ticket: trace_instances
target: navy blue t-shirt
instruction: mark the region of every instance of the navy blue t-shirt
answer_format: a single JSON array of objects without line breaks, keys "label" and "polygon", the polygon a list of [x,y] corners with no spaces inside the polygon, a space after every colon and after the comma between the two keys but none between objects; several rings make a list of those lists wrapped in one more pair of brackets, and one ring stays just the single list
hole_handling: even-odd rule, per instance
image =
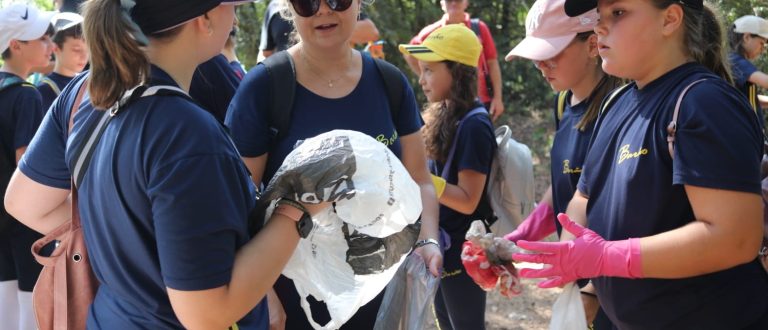
[{"label": "navy blue t-shirt", "polygon": [[[633,237],[645,237],[682,227],[695,219],[692,208],[684,190],[685,185],[761,194],[759,167],[762,151],[762,136],[758,122],[746,101],[735,88],[712,74],[699,64],[689,63],[672,70],[639,90],[633,83],[598,123],[577,189],[589,197],[587,208],[589,227],[608,240],[621,240]],[[724,271],[683,279],[634,279],[603,277],[593,279],[602,306],[615,325],[622,329],[740,329],[752,324],[768,310],[768,276],[756,260]],[[684,98],[679,115],[673,162],[667,147],[666,131],[679,95],[688,84],[701,78],[708,79],[693,87]]]},{"label": "navy blue t-shirt", "polygon": [[[79,205],[85,237],[95,275],[101,284],[90,310],[88,329],[178,329],[183,328],[174,313],[165,288],[189,291],[212,289],[230,282],[236,250],[248,241],[246,216],[255,203],[254,187],[236,149],[227,137],[224,127],[209,114],[185,97],[171,95],[141,98],[121,111],[108,125],[94,153],[91,163],[79,189]],[[82,144],[87,130],[103,114],[91,107],[87,94],[75,118],[71,136],[66,136],[70,109],[82,80],[81,76],[69,86],[47,114],[41,127],[19,165],[22,172],[33,180],[47,186],[69,189],[70,172],[68,167],[78,146]],[[238,324],[241,329],[268,329],[267,304],[263,301]],[[176,85],[172,78],[157,67],[153,67],[151,85]]]},{"label": "navy blue t-shirt", "polygon": [[267,118],[270,95],[274,93],[268,73],[263,65],[259,65],[249,71],[233,99],[225,122],[240,153],[245,157],[255,157],[269,153],[266,169],[262,177],[262,183],[267,184],[297,141],[312,137],[322,133],[337,129],[355,130],[369,135],[386,145],[399,157],[401,152],[400,137],[419,132],[422,122],[413,93],[403,74],[402,107],[399,112],[395,124],[391,115],[383,79],[379,73],[372,58],[368,54],[363,54],[363,70],[359,83],[349,95],[335,99],[330,99],[319,96],[297,83],[291,116],[291,122],[284,138],[279,141],[273,141]]},{"label": "navy blue t-shirt", "polygon": [[[591,104],[591,100],[587,99],[574,106],[570,105],[571,91],[566,94],[566,100],[562,117],[557,121],[557,107],[555,107],[556,131],[550,153],[551,159],[551,177],[553,208],[555,214],[564,213],[577,188],[578,181],[580,177],[595,123],[591,123],[582,130],[576,127]],[[559,235],[561,231],[561,224],[555,220],[556,227]]]},{"label": "navy blue t-shirt", "polygon": [[[749,77],[754,73],[759,71],[757,67],[751,62],[739,54],[735,53],[729,53],[729,59],[732,66],[732,72],[735,86],[743,95],[747,97],[748,101],[752,107],[759,114],[759,118],[764,118],[758,97],[758,93],[757,86],[753,83],[749,82]],[[761,120],[761,125],[763,125],[763,121]]]},{"label": "navy blue t-shirt", "polygon": [[228,61],[224,55],[219,54],[211,59],[199,65],[194,74],[190,87],[189,95],[205,109],[212,114],[219,122],[223,122],[229,104],[237,89],[241,80],[233,70]]},{"label": "navy blue t-shirt", "polygon": [[[44,111],[47,111],[58,95],[64,88],[74,77],[70,77],[64,76],[53,71],[52,73],[45,77],[50,81],[42,80],[38,83],[37,87],[42,97],[42,107]],[[49,83],[56,85],[56,90],[49,84]]]},{"label": "navy blue t-shirt", "polygon": [[[0,140],[8,154],[3,156],[11,160],[11,164],[16,164],[15,151],[20,148],[27,146],[30,142],[42,120],[44,111],[40,94],[34,85],[24,84],[11,87],[8,87],[0,92],[0,129]],[[16,75],[5,72],[0,72],[0,79]]]},{"label": "navy blue t-shirt", "polygon": [[[458,136],[456,148],[446,180],[450,184],[457,185],[459,172],[463,170],[470,170],[487,175],[490,173],[492,163],[497,147],[493,125],[488,115],[481,114],[471,116],[465,119]],[[441,204],[439,211],[440,227],[450,235],[453,241],[462,241],[472,221],[479,219],[478,217],[461,213]],[[436,176],[442,176],[445,164],[435,161]]]}]

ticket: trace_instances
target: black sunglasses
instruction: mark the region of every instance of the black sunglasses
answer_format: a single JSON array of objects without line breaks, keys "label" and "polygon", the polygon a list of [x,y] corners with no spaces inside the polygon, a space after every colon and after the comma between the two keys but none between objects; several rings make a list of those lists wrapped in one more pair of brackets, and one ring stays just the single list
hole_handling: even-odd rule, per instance
[{"label": "black sunglasses", "polygon": [[[319,11],[320,5],[320,1],[324,1],[322,0],[290,0],[291,4],[298,15],[304,17],[310,17],[314,15]],[[353,0],[324,0],[326,2],[330,9],[341,12],[347,10],[352,4]]]}]

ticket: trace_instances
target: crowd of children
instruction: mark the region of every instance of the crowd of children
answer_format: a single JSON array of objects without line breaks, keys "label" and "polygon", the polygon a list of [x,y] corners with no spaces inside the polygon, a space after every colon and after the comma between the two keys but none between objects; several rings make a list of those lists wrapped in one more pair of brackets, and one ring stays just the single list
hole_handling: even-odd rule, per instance
[{"label": "crowd of children", "polygon": [[[292,281],[279,274],[302,236],[295,223],[327,206],[283,199],[259,233],[250,233],[247,220],[255,204],[258,187],[269,182],[288,153],[302,140],[335,129],[358,130],[383,142],[400,159],[420,189],[423,208],[419,238],[413,249],[433,276],[442,278],[433,305],[440,329],[485,329],[486,294],[463,269],[459,254],[471,220],[492,218],[485,191],[496,149],[493,123],[503,112],[501,80],[495,45],[487,25],[467,15],[468,0],[441,0],[445,16],[400,47],[427,100],[422,112],[403,72],[350,46],[361,20],[362,0],[271,0],[269,17],[280,14],[283,30],[295,31],[296,44],[262,48],[271,55],[267,63],[245,71],[235,55],[235,5],[250,1],[204,0],[89,0],[80,5],[79,12],[46,13],[29,4],[13,3],[0,8],[0,178],[6,199],[0,218],[0,321],[3,329],[35,329],[31,292],[41,268],[29,252],[32,243],[70,218],[71,192],[76,189],[91,265],[100,285],[87,319],[87,328],[176,328],[311,329]],[[588,322],[596,329],[768,329],[768,276],[758,257],[763,238],[763,207],[760,166],[765,138],[761,88],[768,88],[768,76],[754,65],[768,43],[768,21],[752,14],[738,18],[726,29],[713,6],[701,0],[537,0],[526,15],[526,35],[505,58],[530,60],[554,91],[552,111],[556,130],[551,150],[550,186],[522,224],[503,237],[529,251],[512,255],[515,261],[546,264],[542,269],[521,269],[521,277],[544,279],[538,287],[551,288],[578,281]],[[295,86],[286,128],[274,122],[276,88],[274,72],[292,72]],[[359,310],[343,329],[373,329],[383,292]],[[77,187],[71,186],[72,160],[84,144],[94,149],[85,177]],[[330,318],[319,301],[311,301],[314,321],[323,324]],[[109,115],[108,124],[92,144],[92,126]],[[26,81],[35,72],[49,72],[35,85]],[[556,232],[559,242],[540,241]]]}]

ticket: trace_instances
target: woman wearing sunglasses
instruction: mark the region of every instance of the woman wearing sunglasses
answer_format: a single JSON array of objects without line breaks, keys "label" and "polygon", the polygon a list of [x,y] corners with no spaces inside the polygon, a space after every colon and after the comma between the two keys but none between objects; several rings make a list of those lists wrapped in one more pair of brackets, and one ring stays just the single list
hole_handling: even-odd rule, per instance
[{"label": "woman wearing sunglasses", "polygon": [[[281,14],[294,25],[300,39],[298,44],[288,49],[287,53],[295,66],[296,84],[289,129],[277,139],[271,137],[268,110],[272,88],[269,74],[262,64],[248,72],[232,101],[225,121],[255,183],[268,183],[283,160],[298,141],[335,129],[347,129],[359,131],[372,136],[386,145],[398,156],[420,187],[424,209],[419,240],[426,243],[415,249],[424,259],[432,274],[438,277],[442,262],[442,255],[437,245],[438,231],[438,206],[427,165],[423,140],[419,133],[422,123],[412,90],[402,74],[402,107],[394,117],[390,112],[384,82],[372,58],[348,47],[362,4],[360,0],[279,0],[282,6]],[[287,316],[286,329],[307,329],[311,328],[299,304],[299,298],[291,280],[281,276],[274,288],[280,300],[269,299],[270,314],[278,313],[281,304]],[[341,329],[372,329],[383,293],[363,307]],[[325,307],[310,299],[315,321],[324,325],[329,319]]]}]

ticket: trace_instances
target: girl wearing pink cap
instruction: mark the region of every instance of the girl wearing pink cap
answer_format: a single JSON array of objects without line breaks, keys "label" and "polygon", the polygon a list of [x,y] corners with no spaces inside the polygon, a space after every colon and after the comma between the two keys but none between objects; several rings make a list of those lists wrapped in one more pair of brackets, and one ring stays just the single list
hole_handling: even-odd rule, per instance
[{"label": "girl wearing pink cap", "polygon": [[[592,10],[577,17],[566,16],[564,9],[564,0],[539,0],[531,7],[526,20],[526,37],[507,56],[508,60],[516,56],[532,60],[557,95],[554,108],[556,132],[551,151],[551,185],[536,208],[517,229],[504,237],[515,242],[522,240],[537,241],[561,230],[555,218],[556,213],[565,212],[567,205],[574,193],[581,173],[589,142],[600,110],[601,100],[619,84],[620,80],[603,72],[597,46],[597,35],[592,31],[597,22],[597,12]],[[595,324],[596,329],[611,329],[610,321],[601,312],[595,320],[599,307],[592,285],[582,288],[582,298],[586,307],[588,321]]]},{"label": "girl wearing pink cap", "polygon": [[761,126],[745,98],[732,86],[724,46],[723,29],[714,12],[700,0],[565,0],[566,13],[574,17],[597,7],[600,20],[596,27],[598,50],[606,73],[632,80],[599,117],[582,170],[576,192],[568,205],[567,214],[557,215],[568,241],[547,243],[520,240],[517,245],[537,253],[512,255],[515,260],[546,264],[543,269],[521,269],[521,277],[547,279],[538,285],[543,288],[555,287],[584,278],[591,278],[602,308],[618,329],[768,329],[768,277],[757,259],[762,237],[762,205],[759,167],[762,154]]}]

